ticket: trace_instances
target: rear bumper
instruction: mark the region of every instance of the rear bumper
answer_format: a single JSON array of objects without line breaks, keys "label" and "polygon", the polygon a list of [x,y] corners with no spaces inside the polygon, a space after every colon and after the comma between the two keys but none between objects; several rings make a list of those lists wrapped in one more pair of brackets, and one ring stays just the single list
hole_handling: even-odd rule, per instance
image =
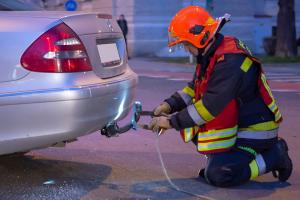
[{"label": "rear bumper", "polygon": [[84,82],[80,78],[76,81],[77,85],[71,87],[67,84],[60,88],[31,90],[33,91],[12,92],[0,94],[0,118],[2,126],[0,128],[0,154],[5,154],[29,150],[42,147],[49,146],[57,142],[73,139],[100,129],[112,120],[122,119],[129,111],[133,103],[137,84],[137,75],[129,69],[123,75],[110,79],[105,80],[92,76],[86,84],[81,84]]}]

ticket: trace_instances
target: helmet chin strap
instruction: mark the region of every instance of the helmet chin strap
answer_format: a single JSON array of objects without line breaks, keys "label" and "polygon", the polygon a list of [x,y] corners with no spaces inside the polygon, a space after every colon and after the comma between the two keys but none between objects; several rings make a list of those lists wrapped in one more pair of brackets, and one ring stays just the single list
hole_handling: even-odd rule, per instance
[{"label": "helmet chin strap", "polygon": [[215,35],[208,43],[206,46],[207,47],[202,48],[198,48],[198,56],[202,57],[206,56],[205,55],[208,51],[215,41]]},{"label": "helmet chin strap", "polygon": [[200,48],[202,49],[198,48],[198,57],[203,57],[203,55],[205,48]]}]

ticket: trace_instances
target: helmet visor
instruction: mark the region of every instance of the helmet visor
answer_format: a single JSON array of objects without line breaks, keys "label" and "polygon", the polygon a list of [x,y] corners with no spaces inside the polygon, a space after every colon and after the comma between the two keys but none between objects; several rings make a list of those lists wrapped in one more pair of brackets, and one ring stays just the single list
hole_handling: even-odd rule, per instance
[{"label": "helmet visor", "polygon": [[168,32],[168,46],[171,47],[181,42],[182,40],[178,37],[177,37],[173,34],[170,32]]},{"label": "helmet visor", "polygon": [[184,47],[183,43],[179,42],[181,43],[176,43],[175,45],[169,46],[169,53],[173,53],[177,51],[180,51],[184,49]]}]

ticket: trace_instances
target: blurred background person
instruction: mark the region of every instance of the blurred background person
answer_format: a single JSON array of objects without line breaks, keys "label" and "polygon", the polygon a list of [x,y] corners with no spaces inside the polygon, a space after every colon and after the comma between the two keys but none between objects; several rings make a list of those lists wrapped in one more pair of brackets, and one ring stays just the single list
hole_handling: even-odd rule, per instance
[{"label": "blurred background person", "polygon": [[117,21],[123,33],[124,39],[125,39],[126,47],[128,58],[129,59],[130,59],[128,51],[127,37],[128,31],[127,20],[125,18],[124,14],[121,14],[119,17],[119,19]]}]

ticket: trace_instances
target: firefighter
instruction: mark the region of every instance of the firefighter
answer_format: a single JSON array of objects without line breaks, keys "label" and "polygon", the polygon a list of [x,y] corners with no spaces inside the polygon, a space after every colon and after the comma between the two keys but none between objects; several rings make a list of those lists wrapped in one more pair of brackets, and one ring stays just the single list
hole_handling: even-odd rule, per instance
[{"label": "firefighter", "polygon": [[288,146],[284,139],[278,137],[278,130],[282,117],[271,91],[259,60],[252,55],[248,47],[241,41],[234,37],[224,36],[218,32],[229,19],[229,14],[215,20],[204,8],[196,6],[189,6],[179,11],[173,18],[168,28],[169,36],[168,46],[183,45],[186,50],[197,58],[197,64],[193,80],[186,85],[183,89],[176,92],[154,109],[154,114],[158,115],[164,113],[169,115],[152,118],[149,127],[154,131],[165,130],[173,128],[180,132],[184,142],[193,142],[197,147],[198,152],[207,156],[207,166],[199,171],[199,177],[203,177],[209,184],[221,187],[226,187],[239,185],[255,178],[260,175],[270,172],[281,181],[287,181],[292,172],[292,162],[288,155]]}]

